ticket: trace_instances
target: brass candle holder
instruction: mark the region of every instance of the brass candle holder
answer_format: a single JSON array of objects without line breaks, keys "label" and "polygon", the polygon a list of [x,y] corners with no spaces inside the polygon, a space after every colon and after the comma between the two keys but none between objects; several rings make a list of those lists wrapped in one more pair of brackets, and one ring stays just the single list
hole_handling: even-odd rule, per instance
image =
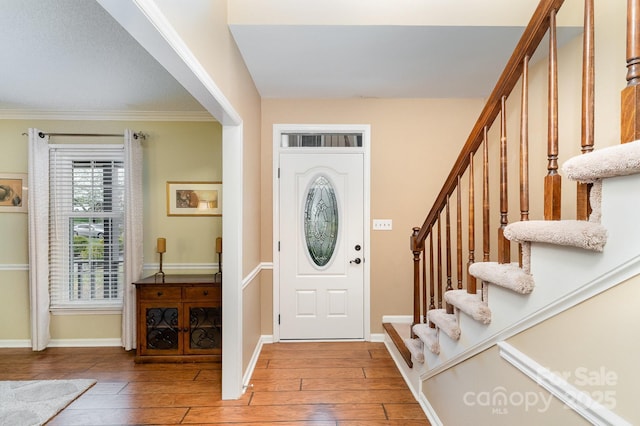
[{"label": "brass candle holder", "polygon": [[220,278],[222,278],[222,238],[217,236],[216,241],[216,252],[218,256],[218,271],[216,275],[220,274]]},{"label": "brass candle holder", "polygon": [[163,271],[163,255],[166,251],[166,239],[164,238],[158,238],[157,241],[157,254],[158,252],[160,257],[159,262],[159,272],[158,272],[154,275],[155,279],[156,283],[158,279],[160,276],[161,278],[163,283],[165,280],[165,274]]}]

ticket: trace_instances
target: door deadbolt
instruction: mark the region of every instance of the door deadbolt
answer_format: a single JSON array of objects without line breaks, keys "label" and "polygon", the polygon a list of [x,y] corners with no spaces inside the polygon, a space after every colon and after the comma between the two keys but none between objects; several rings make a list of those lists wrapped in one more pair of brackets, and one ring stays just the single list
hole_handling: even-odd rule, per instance
[{"label": "door deadbolt", "polygon": [[358,244],[357,245],[356,244],[354,248],[356,251],[360,251],[361,250],[361,246]]}]

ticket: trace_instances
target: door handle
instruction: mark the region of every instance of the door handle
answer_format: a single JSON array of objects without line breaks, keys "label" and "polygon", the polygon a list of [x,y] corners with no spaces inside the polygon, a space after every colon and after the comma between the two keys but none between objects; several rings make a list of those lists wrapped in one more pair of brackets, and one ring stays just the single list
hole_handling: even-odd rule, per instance
[{"label": "door handle", "polygon": [[362,262],[360,258],[356,258],[356,259],[350,261],[351,264],[360,264]]}]

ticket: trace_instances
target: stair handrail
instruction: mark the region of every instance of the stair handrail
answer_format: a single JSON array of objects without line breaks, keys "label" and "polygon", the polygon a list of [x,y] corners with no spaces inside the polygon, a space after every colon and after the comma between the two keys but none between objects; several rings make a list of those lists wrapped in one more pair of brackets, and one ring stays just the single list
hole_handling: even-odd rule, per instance
[{"label": "stair handrail", "polygon": [[552,11],[558,11],[565,0],[542,0],[538,5],[513,52],[506,66],[496,84],[470,134],[424,222],[421,228],[411,236],[412,242],[412,251],[420,251],[431,228],[446,205],[448,197],[453,193],[457,185],[458,177],[463,175],[469,164],[469,157],[477,151],[483,141],[484,129],[494,122],[501,110],[501,102],[503,97],[508,97],[516,85],[521,76],[525,57],[532,57],[550,26],[550,16]]}]

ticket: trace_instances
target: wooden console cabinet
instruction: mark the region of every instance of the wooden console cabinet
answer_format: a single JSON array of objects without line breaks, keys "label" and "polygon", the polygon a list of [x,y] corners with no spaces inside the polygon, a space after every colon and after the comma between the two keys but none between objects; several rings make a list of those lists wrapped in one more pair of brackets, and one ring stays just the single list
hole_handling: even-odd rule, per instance
[{"label": "wooden console cabinet", "polygon": [[179,362],[220,361],[222,346],[222,318],[221,275],[176,274],[164,276],[164,281],[161,276],[151,276],[132,283],[136,286],[137,314],[137,352],[135,362]]}]

